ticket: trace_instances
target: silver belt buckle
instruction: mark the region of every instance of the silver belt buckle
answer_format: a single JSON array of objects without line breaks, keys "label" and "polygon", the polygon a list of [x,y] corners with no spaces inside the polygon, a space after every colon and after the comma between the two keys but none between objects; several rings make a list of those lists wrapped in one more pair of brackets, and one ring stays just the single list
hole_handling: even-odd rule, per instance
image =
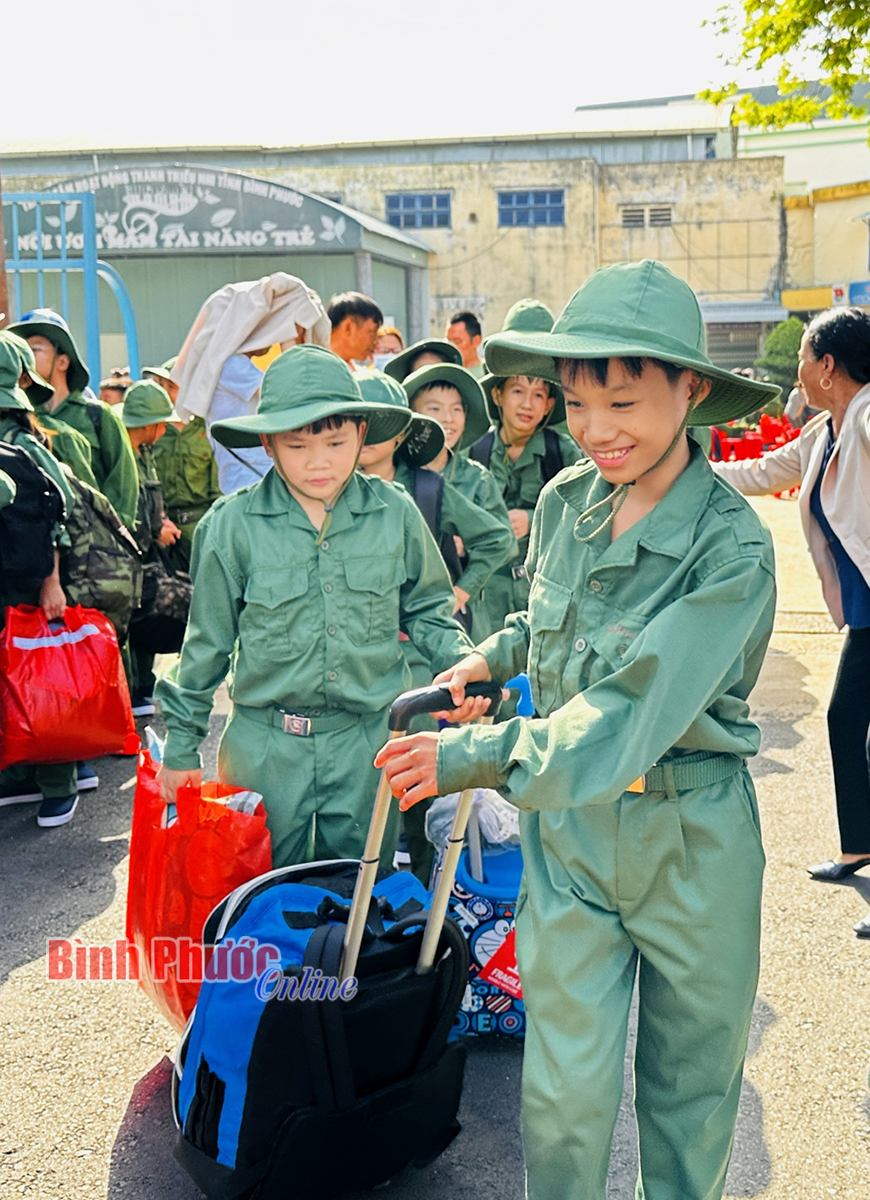
[{"label": "silver belt buckle", "polygon": [[526,567],[524,563],[511,565],[511,573],[512,577],[515,581],[524,580],[528,578]]},{"label": "silver belt buckle", "polygon": [[308,737],[311,733],[311,722],[310,718],[284,712],[282,726],[284,732],[296,736]]}]

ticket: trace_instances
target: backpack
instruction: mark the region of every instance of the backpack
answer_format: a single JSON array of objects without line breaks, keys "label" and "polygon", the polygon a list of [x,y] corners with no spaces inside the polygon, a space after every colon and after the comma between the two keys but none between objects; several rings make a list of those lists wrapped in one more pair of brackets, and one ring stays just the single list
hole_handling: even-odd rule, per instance
[{"label": "backpack", "polygon": [[112,621],[121,644],[126,636],[133,612],[139,607],[142,590],[141,554],[135,540],[123,524],[109,500],[101,493],[69,473],[66,478],[75,495],[76,504],[66,524],[72,545],[70,551],[61,557],[61,581],[69,603],[97,609]]},{"label": "backpack", "polygon": [[[464,571],[453,536],[441,530],[441,518],[445,481],[439,473],[423,468],[415,468],[412,472],[411,494],[438,546],[451,578],[451,582],[455,584]],[[455,614],[457,620],[470,632],[471,616],[460,611]]]},{"label": "backpack", "polygon": [[[564,462],[558,436],[553,428],[545,427],[542,432],[544,437],[545,449],[542,474],[544,483],[548,482],[564,468]],[[470,447],[468,453],[470,458],[489,469],[496,434],[495,429],[491,429]]]},{"label": "backpack", "polygon": [[54,569],[53,533],[56,526],[63,523],[64,501],[58,485],[31,457],[25,449],[0,440],[0,469],[6,472],[17,486],[15,499],[0,510],[0,595],[37,591]]},{"label": "backpack", "polygon": [[[238,888],[211,913],[203,931],[203,943],[215,949],[194,1012],[180,1044],[173,1081],[173,1112],[178,1130],[174,1155],[208,1196],[278,1200],[328,1199],[380,1184],[412,1162],[420,1166],[440,1155],[459,1130],[456,1114],[461,1093],[465,1052],[460,1044],[445,1045],[466,985],[469,959],[464,938],[452,920],[444,922],[433,972],[418,975],[415,967],[430,896],[410,872],[383,875],[375,885],[357,970],[358,992],[352,999],[304,999],[295,994],[321,976],[337,977],[358,862],[334,860],[274,870]],[[265,971],[260,948],[274,946],[279,961],[270,987],[258,995],[257,977]],[[281,1000],[279,986],[291,989]]]}]

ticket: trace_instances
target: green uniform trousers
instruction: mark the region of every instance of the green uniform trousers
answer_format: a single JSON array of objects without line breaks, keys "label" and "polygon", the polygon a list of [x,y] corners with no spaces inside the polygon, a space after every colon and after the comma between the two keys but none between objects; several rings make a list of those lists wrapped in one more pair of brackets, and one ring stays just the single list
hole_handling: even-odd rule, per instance
[{"label": "green uniform trousers", "polygon": [[625,794],[615,803],[521,815],[525,874],[518,907],[517,950],[528,1020],[522,1103],[529,1200],[604,1200],[611,1141],[622,1093],[624,1053],[630,1004],[636,975],[640,994],[635,1072],[640,1151],[639,1200],[719,1200],[731,1152],[750,1019],[757,985],[761,882],[764,864],[753,785],[745,768],[728,780],[667,798],[664,793]]},{"label": "green uniform trousers", "polygon": [[[256,709],[236,705],[231,714],[219,746],[218,769],[221,782],[251,789],[263,795],[271,837],[274,867],[335,858],[361,858],[380,776],[372,764],[376,753],[388,739],[387,712],[371,715],[331,712],[327,715],[340,725],[346,717],[346,727],[299,737],[282,731],[277,709]],[[384,866],[391,866],[398,831],[398,804],[393,804],[381,855]]]}]

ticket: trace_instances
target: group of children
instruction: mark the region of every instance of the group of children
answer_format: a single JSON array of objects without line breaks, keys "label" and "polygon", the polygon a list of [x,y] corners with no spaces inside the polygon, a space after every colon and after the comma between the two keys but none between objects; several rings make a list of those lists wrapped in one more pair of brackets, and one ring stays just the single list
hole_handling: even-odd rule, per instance
[{"label": "group of children", "polygon": [[[264,795],[276,865],[361,855],[380,767],[408,817],[433,796],[475,786],[494,787],[520,809],[525,874],[517,911],[517,945],[528,1026],[523,1082],[523,1131],[530,1200],[604,1200],[610,1143],[620,1099],[629,1007],[637,976],[640,1002],[635,1070],[642,1200],[719,1200],[730,1155],[758,966],[762,852],[754,790],[745,764],[760,742],[747,705],[772,630],[775,596],[771,537],[747,503],[715,475],[687,428],[732,420],[758,408],[778,390],[717,369],[707,356],[701,311],[690,288],[658,263],[644,262],[599,270],[574,296],[558,320],[537,301],[521,301],[485,348],[486,376],[475,380],[451,340],[426,340],[392,357],[381,372],[356,372],[324,346],[298,345],[278,356],[265,372],[257,412],[213,422],[211,436],[233,451],[262,447],[272,466],[261,481],[215,501],[199,521],[190,559],[194,595],[181,656],[155,687],[168,729],[160,785],[167,804],[185,782],[197,782],[215,689],[229,677],[233,707],[218,752],[221,778]],[[387,742],[387,708],[399,692],[432,678],[450,688],[455,708],[438,716],[460,728],[421,730]],[[503,684],[521,670],[529,674],[537,716],[476,726],[487,702],[464,697],[467,682],[494,679]]]}]

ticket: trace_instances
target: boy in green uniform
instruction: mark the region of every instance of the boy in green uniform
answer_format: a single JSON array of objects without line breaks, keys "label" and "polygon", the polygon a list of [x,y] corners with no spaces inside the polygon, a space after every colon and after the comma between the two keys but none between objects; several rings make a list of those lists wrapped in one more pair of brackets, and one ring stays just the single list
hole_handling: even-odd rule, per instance
[{"label": "boy in green uniform", "polygon": [[[179,416],[165,390],[157,382],[141,381],[127,389],[121,411],[123,423],[135,453],[139,480],[139,497],[134,535],[146,563],[160,560],[160,547],[171,548],[181,536],[180,530],[166,517],[162,486],[154,463],[153,448],[165,433],[168,423],[179,420]],[[131,698],[134,715],[151,715],[155,710],[152,697],[155,683],[153,669],[154,653],[132,645],[135,637],[131,641],[132,676]]]},{"label": "boy in green uniform", "polygon": [[26,340],[33,349],[38,372],[54,388],[54,394],[46,403],[46,410],[50,416],[74,428],[86,438],[92,449],[91,467],[99,488],[108,498],[125,524],[132,529],[136,519],[138,480],[135,459],[117,413],[102,401],[86,399],[81,393],[89,382],[89,375],[66,323],[60,315],[49,309],[35,309],[9,328]]},{"label": "boy in green uniform", "polygon": [[358,857],[362,852],[377,780],[371,759],[386,734],[388,705],[410,683],[398,638],[401,629],[443,666],[470,643],[452,616],[453,598],[445,566],[416,506],[402,490],[356,471],[361,445],[400,436],[410,419],[406,409],[365,402],[349,368],[327,349],[304,343],[277,357],[264,376],[258,414],[214,422],[213,436],[234,448],[263,445],[274,464],[263,481],[217,501],[199,525],[193,551],[194,592],[187,634],[179,663],[158,682],[157,691],[168,729],[162,776],[163,795],[170,803],[180,783],[201,778],[198,745],[207,732],[213,693],[232,667],[233,712],[223,734],[219,759],[220,778],[258,791],[265,797],[275,867],[315,858]]},{"label": "boy in green uniform", "polygon": [[523,1079],[523,1125],[530,1200],[604,1200],[612,1134],[620,1101],[629,1010],[636,972],[640,983],[635,1077],[640,1150],[638,1196],[648,1200],[719,1200],[729,1160],[758,971],[763,855],[755,796],[746,761],[760,746],[747,701],[762,664],[776,609],[771,535],[746,502],[716,476],[685,428],[734,419],[757,408],[777,389],[731,375],[709,362],[700,307],[689,287],[659,263],[643,262],[599,270],[571,300],[550,334],[496,335],[486,347],[487,364],[500,376],[562,378],[571,431],[588,457],[546,486],[536,509],[527,564],[532,585],[529,606],[438,682],[449,684],[457,708],[450,719],[472,720],[484,706],[464,699],[466,682],[529,672],[538,718],[394,740],[380,754],[403,808],[422,798],[474,786],[495,787],[520,809],[525,873],[517,910],[517,949],[528,1022]]},{"label": "boy in green uniform", "polygon": [[[54,482],[63,499],[63,521],[67,519],[74,506],[74,496],[59,464],[49,449],[47,436],[34,427],[34,409],[18,382],[26,369],[18,338],[3,330],[0,334],[0,440],[23,449]],[[77,763],[16,765],[0,773],[0,807],[21,803],[42,801],[36,821],[40,827],[54,827],[68,823],[73,818],[78,801]],[[39,591],[0,596],[0,627],[3,623],[6,607],[27,604],[41,606],[49,621],[63,617],[66,600],[60,581],[60,551],[69,544],[62,524],[52,531],[55,550],[54,572],[45,578]],[[45,386],[45,381],[37,377],[37,386]]]},{"label": "boy in green uniform", "polygon": [[[426,366],[444,364],[462,368],[462,356],[458,348],[447,339],[432,338],[419,341],[391,359],[384,367],[385,373],[403,385],[407,378]],[[486,431],[489,423],[482,393],[471,395],[464,430],[459,442],[460,449],[470,445]]]}]

